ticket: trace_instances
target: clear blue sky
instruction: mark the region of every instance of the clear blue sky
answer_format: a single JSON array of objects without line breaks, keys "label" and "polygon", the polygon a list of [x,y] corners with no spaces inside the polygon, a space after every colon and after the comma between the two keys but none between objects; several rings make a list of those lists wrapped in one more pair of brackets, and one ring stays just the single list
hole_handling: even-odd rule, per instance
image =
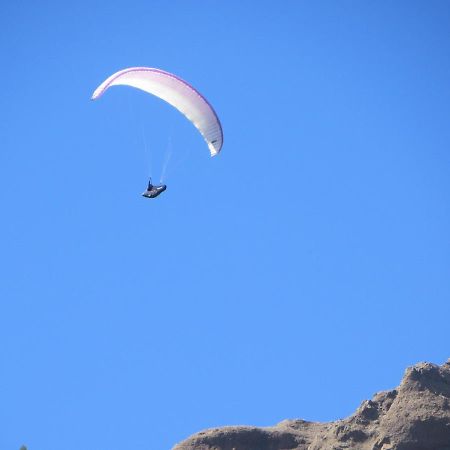
[{"label": "clear blue sky", "polygon": [[[165,450],[189,435],[204,428],[232,424],[270,425],[286,418],[330,420],[346,416],[376,391],[397,386],[405,366],[423,360],[441,363],[449,357],[450,271],[450,4],[446,1],[258,1],[151,1],[27,2],[3,2],[0,15],[1,95],[0,122],[1,279],[0,288],[0,448],[17,450],[23,442],[32,450]],[[212,102],[222,121],[226,140],[221,156],[211,159],[200,135],[181,115],[157,99],[131,89],[116,87],[95,103],[88,99],[97,85],[116,70],[137,65],[163,68],[189,81]],[[156,178],[170,138],[174,154],[168,168],[168,191],[152,202],[142,198],[151,158]]]}]

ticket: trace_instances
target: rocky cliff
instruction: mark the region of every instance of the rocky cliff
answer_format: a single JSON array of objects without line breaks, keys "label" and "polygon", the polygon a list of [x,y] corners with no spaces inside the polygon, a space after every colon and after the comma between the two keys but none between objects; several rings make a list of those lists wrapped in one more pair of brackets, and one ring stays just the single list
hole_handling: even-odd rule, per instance
[{"label": "rocky cliff", "polygon": [[400,385],[396,389],[377,393],[371,400],[364,401],[353,415],[345,419],[327,423],[312,422],[301,420],[286,420],[272,427],[263,428],[244,426],[223,427],[202,431],[175,446],[172,450],[341,450],[345,449],[360,450],[450,450],[450,358],[443,366],[427,363],[419,363],[407,369]]}]

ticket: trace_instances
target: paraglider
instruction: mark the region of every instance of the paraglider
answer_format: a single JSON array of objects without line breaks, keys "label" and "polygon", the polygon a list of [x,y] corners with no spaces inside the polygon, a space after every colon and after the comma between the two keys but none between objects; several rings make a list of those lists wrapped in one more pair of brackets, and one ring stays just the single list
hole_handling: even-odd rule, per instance
[{"label": "paraglider", "polygon": [[165,184],[163,184],[155,186],[152,184],[152,180],[150,178],[146,191],[144,191],[141,195],[147,198],[155,198],[165,191],[167,187]]},{"label": "paraglider", "polygon": [[[221,151],[223,144],[223,132],[219,118],[208,100],[191,85],[174,74],[156,68],[140,67],[132,67],[117,72],[106,79],[93,93],[92,100],[96,100],[104,94],[110,87],[119,85],[130,86],[151,94],[167,102],[179,111],[194,125],[201,134],[206,142],[211,156],[215,156]],[[166,185],[153,186],[150,181],[148,188],[142,195],[148,198],[154,198],[166,190]]]}]

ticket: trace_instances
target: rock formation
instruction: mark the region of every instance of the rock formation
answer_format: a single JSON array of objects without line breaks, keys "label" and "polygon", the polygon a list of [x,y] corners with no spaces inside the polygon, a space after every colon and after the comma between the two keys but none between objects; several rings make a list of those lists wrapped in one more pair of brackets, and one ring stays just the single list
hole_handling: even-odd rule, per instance
[{"label": "rock formation", "polygon": [[450,450],[450,358],[443,366],[427,363],[419,363],[407,369],[400,385],[397,389],[377,393],[371,400],[364,401],[353,415],[345,419],[326,423],[310,422],[303,420],[286,420],[272,427],[263,428],[244,426],[235,426],[210,429],[198,433],[175,446],[173,450],[373,450]]}]

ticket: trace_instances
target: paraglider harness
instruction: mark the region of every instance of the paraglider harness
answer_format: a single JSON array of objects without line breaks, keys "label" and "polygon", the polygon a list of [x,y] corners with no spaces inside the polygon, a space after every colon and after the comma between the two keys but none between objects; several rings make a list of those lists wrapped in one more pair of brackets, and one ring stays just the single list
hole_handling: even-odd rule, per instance
[{"label": "paraglider harness", "polygon": [[166,190],[167,186],[165,184],[154,186],[152,183],[151,177],[146,191],[142,193],[142,197],[143,196],[147,198],[155,198],[159,195]]}]

